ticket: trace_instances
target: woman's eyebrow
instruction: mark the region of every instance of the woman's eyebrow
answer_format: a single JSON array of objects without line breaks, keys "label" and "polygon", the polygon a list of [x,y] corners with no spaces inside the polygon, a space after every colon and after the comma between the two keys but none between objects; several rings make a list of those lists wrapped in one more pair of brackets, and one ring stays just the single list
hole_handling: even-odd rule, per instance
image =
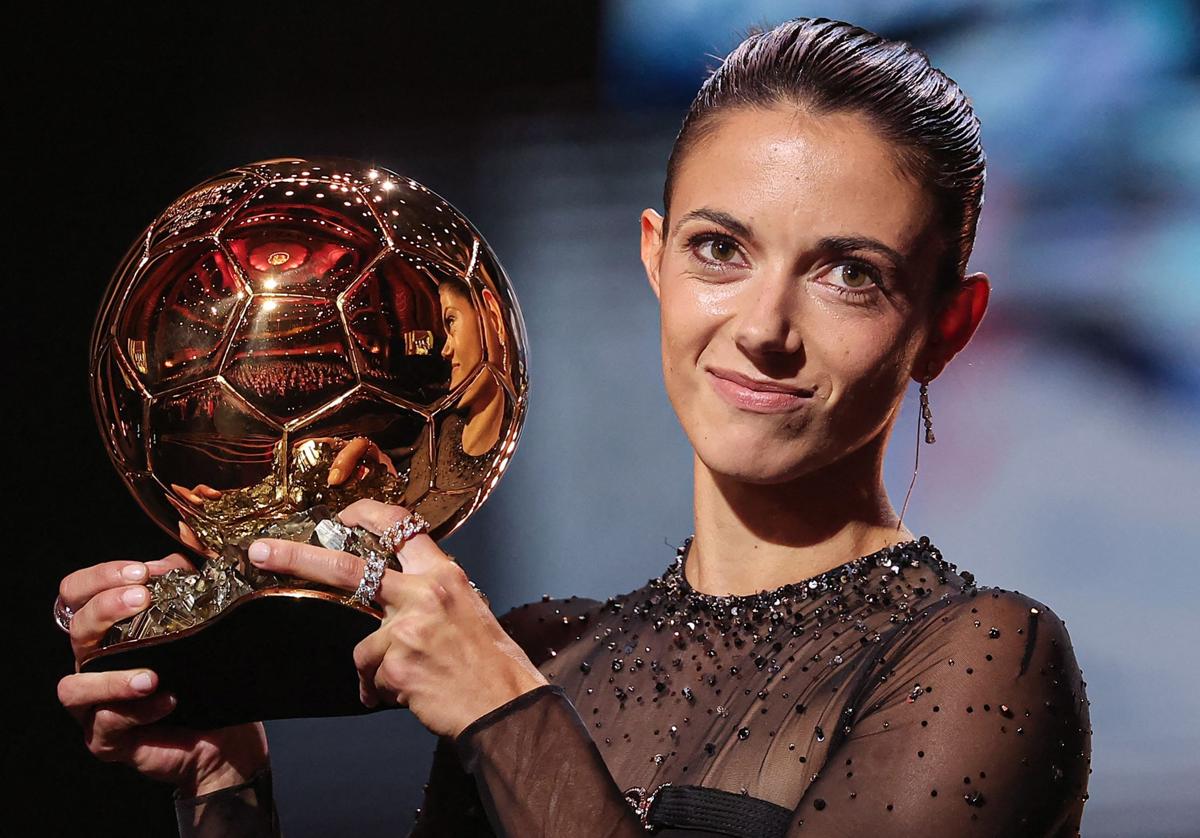
[{"label": "woman's eyebrow", "polygon": [[861,236],[833,236],[822,238],[818,243],[819,249],[842,253],[846,253],[856,250],[866,250],[875,252],[887,258],[892,264],[894,269],[900,273],[903,269],[904,257],[898,252],[884,243],[872,238]]},{"label": "woman's eyebrow", "polygon": [[703,219],[724,227],[737,235],[748,239],[752,238],[749,227],[728,213],[707,208],[701,208],[692,211],[682,216],[676,226],[676,230],[689,220]]}]

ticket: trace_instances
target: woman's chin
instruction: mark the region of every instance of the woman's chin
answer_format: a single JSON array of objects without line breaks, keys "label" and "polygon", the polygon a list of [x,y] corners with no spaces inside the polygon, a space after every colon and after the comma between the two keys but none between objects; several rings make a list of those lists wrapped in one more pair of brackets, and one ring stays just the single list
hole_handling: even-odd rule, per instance
[{"label": "woman's chin", "polygon": [[756,485],[773,485],[789,482],[801,477],[812,470],[812,465],[803,458],[791,453],[763,453],[771,449],[757,448],[724,447],[718,452],[699,452],[701,461],[713,473],[725,479]]}]

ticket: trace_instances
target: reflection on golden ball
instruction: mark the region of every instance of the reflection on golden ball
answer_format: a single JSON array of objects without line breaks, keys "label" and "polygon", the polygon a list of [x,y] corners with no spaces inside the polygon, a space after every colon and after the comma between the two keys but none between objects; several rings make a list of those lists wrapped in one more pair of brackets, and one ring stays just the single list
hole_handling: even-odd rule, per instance
[{"label": "reflection on golden ball", "polygon": [[[488,244],[459,212],[420,183],[382,168],[339,159],[279,159],[238,167],[191,189],[167,208],[138,238],[115,273],[96,322],[90,357],[94,407],[113,462],[145,511],[172,536],[190,529],[210,556],[248,530],[317,505],[370,496],[421,511],[438,538],[455,529],[489,495],[512,455],[523,419],[527,393],[524,326],[512,288]],[[353,453],[349,464],[333,459],[341,452]]]}]

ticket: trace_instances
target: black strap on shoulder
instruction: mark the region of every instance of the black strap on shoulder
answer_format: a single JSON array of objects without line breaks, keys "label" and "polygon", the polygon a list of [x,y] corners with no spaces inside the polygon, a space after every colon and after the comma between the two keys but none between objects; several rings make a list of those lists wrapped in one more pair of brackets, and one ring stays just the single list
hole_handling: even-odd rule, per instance
[{"label": "black strap on shoulder", "polygon": [[765,800],[714,788],[682,785],[665,785],[656,792],[654,801],[649,810],[647,820],[653,826],[698,829],[741,838],[779,838],[786,833],[792,813],[788,808]]}]

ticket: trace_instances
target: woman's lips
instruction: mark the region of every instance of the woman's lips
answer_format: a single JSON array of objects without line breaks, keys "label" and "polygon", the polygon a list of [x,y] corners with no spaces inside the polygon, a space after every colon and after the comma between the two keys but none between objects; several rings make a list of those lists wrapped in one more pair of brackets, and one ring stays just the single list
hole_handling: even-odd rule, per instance
[{"label": "woman's lips", "polygon": [[706,375],[714,389],[728,404],[739,409],[760,413],[781,413],[794,410],[804,405],[812,395],[806,391],[788,388],[784,385],[766,382],[757,382],[732,372],[711,369],[706,371]]}]

